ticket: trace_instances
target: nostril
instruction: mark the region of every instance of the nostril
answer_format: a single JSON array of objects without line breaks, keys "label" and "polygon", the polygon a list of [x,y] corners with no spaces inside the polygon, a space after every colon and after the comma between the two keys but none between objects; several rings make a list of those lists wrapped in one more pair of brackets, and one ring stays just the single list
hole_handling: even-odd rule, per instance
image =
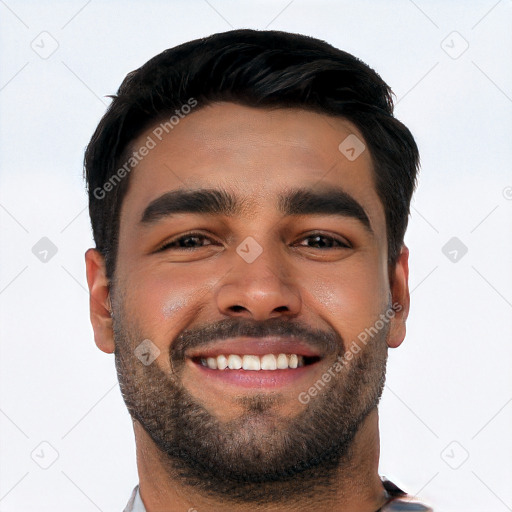
[{"label": "nostril", "polygon": [[233,312],[237,312],[238,313],[243,311],[247,308],[242,307],[244,306],[234,305],[236,306],[231,306],[230,308]]}]

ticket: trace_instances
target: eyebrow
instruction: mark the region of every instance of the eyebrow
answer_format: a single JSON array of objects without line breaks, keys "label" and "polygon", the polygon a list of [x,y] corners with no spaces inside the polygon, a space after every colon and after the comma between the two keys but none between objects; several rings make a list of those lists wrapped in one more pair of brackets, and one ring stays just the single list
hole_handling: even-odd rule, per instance
[{"label": "eyebrow", "polygon": [[[204,189],[186,190],[180,189],[168,192],[153,200],[145,209],[140,222],[147,225],[153,224],[163,219],[181,213],[233,216],[239,215],[247,209],[248,205],[247,201],[239,199],[224,189]],[[278,208],[281,213],[286,216],[315,215],[334,215],[352,218],[360,222],[372,235],[373,233],[368,216],[361,204],[341,188],[337,187],[331,187],[316,191],[305,188],[297,188],[286,191],[278,196]]]},{"label": "eyebrow", "polygon": [[352,218],[360,222],[369,232],[373,234],[368,215],[362,205],[340,187],[330,187],[317,192],[310,189],[302,188],[291,190],[279,196],[279,210],[285,215],[310,215],[314,214],[329,215],[335,215]]}]

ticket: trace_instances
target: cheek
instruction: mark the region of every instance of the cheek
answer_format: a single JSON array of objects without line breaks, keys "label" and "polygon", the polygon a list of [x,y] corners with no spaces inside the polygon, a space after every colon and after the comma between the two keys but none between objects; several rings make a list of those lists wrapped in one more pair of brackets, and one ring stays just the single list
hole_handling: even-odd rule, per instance
[{"label": "cheek", "polygon": [[311,309],[319,313],[329,324],[333,325],[343,338],[348,342],[367,327],[373,324],[388,303],[389,286],[381,265],[375,263],[371,265],[360,265],[355,259],[351,261],[340,262],[336,269],[330,268],[323,271],[318,270],[304,280],[303,290],[307,290],[307,303],[312,304]]},{"label": "cheek", "polygon": [[189,272],[184,270],[174,271],[159,269],[155,269],[142,272],[132,272],[129,279],[125,282],[126,296],[125,307],[130,323],[135,322],[141,332],[155,343],[161,351],[168,353],[171,342],[178,334],[197,318],[199,311],[197,305],[208,293],[214,283],[211,272],[207,273],[199,271]]}]

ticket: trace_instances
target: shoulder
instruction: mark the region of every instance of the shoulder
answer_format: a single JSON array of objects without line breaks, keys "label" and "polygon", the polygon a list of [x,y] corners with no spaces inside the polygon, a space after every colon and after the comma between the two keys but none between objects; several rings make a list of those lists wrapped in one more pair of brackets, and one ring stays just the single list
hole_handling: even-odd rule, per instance
[{"label": "shoulder", "polygon": [[408,495],[408,494],[397,486],[392,482],[382,477],[382,481],[385,488],[390,496],[390,500],[383,506],[379,512],[433,512],[432,508],[420,502],[413,497]]}]

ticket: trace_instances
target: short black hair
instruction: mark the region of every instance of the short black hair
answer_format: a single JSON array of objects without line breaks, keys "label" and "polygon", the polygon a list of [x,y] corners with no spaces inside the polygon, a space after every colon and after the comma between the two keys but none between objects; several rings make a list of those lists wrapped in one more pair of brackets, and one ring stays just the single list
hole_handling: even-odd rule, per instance
[{"label": "short black hair", "polygon": [[114,276],[117,248],[121,205],[129,184],[129,167],[122,172],[120,167],[126,159],[130,143],[149,127],[178,112],[193,101],[195,110],[218,101],[226,101],[257,108],[300,108],[347,119],[355,125],[364,137],[372,158],[376,190],[385,210],[388,245],[388,264],[394,265],[402,247],[419,164],[418,148],[410,131],[393,116],[394,103],[391,89],[374,70],[357,58],[322,41],[308,36],[277,31],[262,31],[243,29],[216,34],[189,42],[164,51],[127,75],[87,146],[84,163],[89,199],[89,210],[96,247],[105,258],[108,279]]}]

